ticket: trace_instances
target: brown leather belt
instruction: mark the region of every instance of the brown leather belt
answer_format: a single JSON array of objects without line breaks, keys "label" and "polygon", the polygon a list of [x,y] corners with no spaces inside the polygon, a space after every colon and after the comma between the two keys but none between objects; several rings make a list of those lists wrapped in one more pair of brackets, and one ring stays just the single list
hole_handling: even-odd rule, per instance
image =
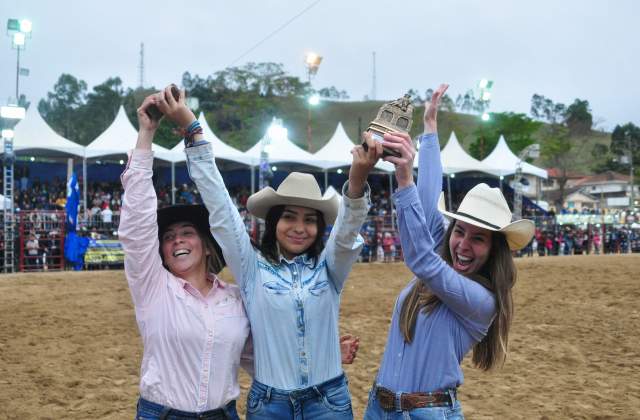
[{"label": "brown leather belt", "polygon": [[374,382],[374,393],[381,407],[386,411],[401,411],[410,410],[418,408],[436,407],[451,406],[457,397],[457,390],[453,389],[444,391],[409,393],[402,393],[399,399],[400,407],[397,406],[396,393],[383,387],[379,387]]}]

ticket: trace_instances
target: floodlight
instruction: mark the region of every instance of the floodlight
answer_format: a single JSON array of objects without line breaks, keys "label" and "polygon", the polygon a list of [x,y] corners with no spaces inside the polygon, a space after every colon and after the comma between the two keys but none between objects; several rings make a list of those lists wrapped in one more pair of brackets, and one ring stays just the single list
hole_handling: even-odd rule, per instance
[{"label": "floodlight", "polygon": [[481,89],[486,89],[489,83],[489,80],[487,79],[481,79],[478,84],[478,87]]},{"label": "floodlight", "polygon": [[32,22],[26,19],[24,19],[20,21],[20,32],[27,34],[31,32],[32,30]]},{"label": "floodlight", "polygon": [[307,66],[311,68],[314,67],[318,67],[322,61],[322,57],[316,53],[314,52],[308,52],[305,57],[305,62]]},{"label": "floodlight", "polygon": [[35,157],[31,156],[30,159],[31,162],[34,162],[35,161]]},{"label": "floodlight", "polygon": [[21,32],[15,32],[13,36],[13,45],[17,47],[19,47],[24,46],[25,42],[25,34]]},{"label": "floodlight", "polygon": [[485,112],[484,112],[481,117],[482,121],[488,121],[490,120],[490,116],[489,113]]},{"label": "floodlight", "polygon": [[271,169],[273,172],[277,171],[277,166],[272,166]]},{"label": "floodlight", "polygon": [[3,129],[2,132],[2,138],[11,139],[13,139],[14,135],[14,130],[10,129]]},{"label": "floodlight", "polygon": [[311,96],[310,96],[308,100],[308,103],[313,106],[319,105],[320,99],[319,95],[315,94]]},{"label": "floodlight", "polygon": [[342,174],[343,172],[343,170],[342,169],[338,169],[337,172],[338,174]]},{"label": "floodlight", "polygon": [[122,165],[124,164],[124,160],[120,159],[122,160],[119,160],[119,164]]},{"label": "floodlight", "polygon": [[287,128],[283,127],[280,121],[274,119],[269,128],[267,134],[271,140],[283,140],[287,138]]},{"label": "floodlight", "polygon": [[489,101],[491,96],[491,92],[487,91],[483,91],[481,99],[484,101]]},{"label": "floodlight", "polygon": [[455,178],[456,174],[455,173],[451,173],[450,176],[450,178],[453,178],[451,179]]},{"label": "floodlight", "polygon": [[501,181],[504,180],[504,176],[502,175],[500,175],[500,179]]},{"label": "floodlight", "polygon": [[8,119],[16,119],[20,120],[25,117],[26,111],[24,107],[14,106],[13,104],[8,106],[2,106],[0,109],[0,117]]},{"label": "floodlight", "polygon": [[16,19],[8,19],[7,24],[7,32],[15,32],[20,30],[20,22]]}]

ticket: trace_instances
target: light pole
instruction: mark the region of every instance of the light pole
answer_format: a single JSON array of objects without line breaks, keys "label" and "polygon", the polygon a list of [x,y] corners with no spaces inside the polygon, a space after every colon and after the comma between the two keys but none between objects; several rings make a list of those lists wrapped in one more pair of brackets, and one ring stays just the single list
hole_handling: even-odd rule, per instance
[{"label": "light pole", "polygon": [[522,175],[522,166],[525,159],[529,157],[536,158],[539,156],[540,150],[540,144],[531,144],[525,148],[519,153],[514,180],[514,212],[513,216],[514,220],[518,220],[522,219],[522,185],[521,181]]},{"label": "light pole", "polygon": [[[322,57],[316,53],[312,52],[308,52],[305,56],[305,63],[307,70],[309,89],[311,89],[311,77],[316,74],[322,61]],[[312,141],[311,118],[311,107],[317,105],[319,102],[319,96],[314,94],[308,98],[307,105],[308,109],[307,132],[307,141],[308,151],[312,153],[311,139]]]},{"label": "light pole", "polygon": [[633,155],[632,140],[631,133],[628,132],[627,135],[628,144],[629,164],[630,188],[630,212],[634,212],[635,207],[634,178],[634,168]]},{"label": "light pole", "polygon": [[28,70],[20,68],[20,52],[25,48],[26,38],[31,36],[32,30],[32,25],[31,21],[24,19],[20,20],[16,19],[8,19],[7,24],[7,32],[12,38],[12,46],[17,52],[16,77],[16,95],[15,100],[17,105],[20,99],[19,92],[19,78],[21,74],[28,74]]}]

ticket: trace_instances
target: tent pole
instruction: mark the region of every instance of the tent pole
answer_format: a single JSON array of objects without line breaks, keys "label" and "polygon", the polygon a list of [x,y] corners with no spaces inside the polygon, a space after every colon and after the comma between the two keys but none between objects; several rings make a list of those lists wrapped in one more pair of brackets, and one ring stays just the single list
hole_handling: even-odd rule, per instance
[{"label": "tent pole", "polygon": [[448,202],[448,206],[447,211],[451,212],[453,211],[452,200],[451,180],[451,177],[448,173],[447,176],[447,190]]},{"label": "tent pole", "polygon": [[324,171],[324,190],[326,193],[328,186],[328,171],[326,168]]},{"label": "tent pole", "polygon": [[250,166],[250,176],[251,180],[250,184],[251,186],[251,192],[252,194],[255,193],[255,168],[254,166]]},{"label": "tent pole", "polygon": [[88,207],[87,198],[87,166],[86,157],[83,157],[83,162],[82,166],[83,176],[82,189],[83,187],[83,200],[84,206],[83,204],[84,209],[82,217],[82,221],[86,220],[87,211]]},{"label": "tent pole", "polygon": [[171,204],[175,206],[175,162],[171,162]]}]

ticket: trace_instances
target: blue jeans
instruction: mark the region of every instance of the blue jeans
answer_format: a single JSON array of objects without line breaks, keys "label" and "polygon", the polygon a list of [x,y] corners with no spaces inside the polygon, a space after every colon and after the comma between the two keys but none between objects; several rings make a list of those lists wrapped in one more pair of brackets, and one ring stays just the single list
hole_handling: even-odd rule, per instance
[{"label": "blue jeans", "polygon": [[174,409],[140,398],[139,398],[135,420],[187,420],[191,419],[214,420],[239,420],[235,405],[235,400],[230,402],[222,408],[201,413],[186,412]]},{"label": "blue jeans", "polygon": [[346,378],[344,374],[318,385],[303,389],[289,391],[276,389],[254,380],[249,392],[247,400],[247,420],[272,420],[277,419],[312,420],[328,420],[353,419],[351,399]]},{"label": "blue jeans", "polygon": [[456,399],[451,407],[440,407],[418,408],[412,410],[398,411],[385,411],[380,405],[372,391],[370,391],[368,403],[363,420],[413,420],[440,420],[444,419],[451,420],[464,420],[464,418],[459,400]]}]

